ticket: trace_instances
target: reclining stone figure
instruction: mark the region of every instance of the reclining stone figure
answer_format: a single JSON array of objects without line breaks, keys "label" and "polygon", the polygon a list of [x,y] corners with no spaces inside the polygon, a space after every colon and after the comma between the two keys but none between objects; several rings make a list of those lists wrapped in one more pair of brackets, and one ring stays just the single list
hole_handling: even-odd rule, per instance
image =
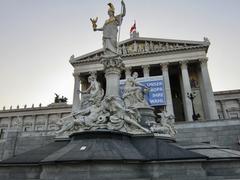
[{"label": "reclining stone figure", "polygon": [[143,127],[139,124],[140,120],[140,115],[137,109],[135,108],[125,108],[121,101],[118,101],[118,99],[114,97],[107,97],[105,100],[105,107],[110,113],[110,115],[108,125],[108,129],[115,130],[125,131],[126,132],[133,131],[134,133],[141,132],[149,133],[151,131]]}]

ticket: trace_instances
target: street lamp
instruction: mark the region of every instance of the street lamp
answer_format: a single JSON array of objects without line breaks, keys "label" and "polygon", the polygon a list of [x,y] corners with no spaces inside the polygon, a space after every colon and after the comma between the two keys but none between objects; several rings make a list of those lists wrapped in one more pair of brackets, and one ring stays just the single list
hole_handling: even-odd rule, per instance
[{"label": "street lamp", "polygon": [[194,93],[187,93],[187,97],[191,100],[193,113],[192,117],[194,121],[199,119],[200,118],[200,114],[199,113],[197,114],[196,115],[193,101],[196,96],[196,94]]}]

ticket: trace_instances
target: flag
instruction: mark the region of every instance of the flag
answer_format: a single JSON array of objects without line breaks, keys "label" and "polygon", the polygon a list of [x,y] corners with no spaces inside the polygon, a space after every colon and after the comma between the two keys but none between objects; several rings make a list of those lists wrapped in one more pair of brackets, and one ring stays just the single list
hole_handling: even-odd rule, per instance
[{"label": "flag", "polygon": [[134,23],[130,30],[130,33],[136,32],[136,22],[134,22]]}]

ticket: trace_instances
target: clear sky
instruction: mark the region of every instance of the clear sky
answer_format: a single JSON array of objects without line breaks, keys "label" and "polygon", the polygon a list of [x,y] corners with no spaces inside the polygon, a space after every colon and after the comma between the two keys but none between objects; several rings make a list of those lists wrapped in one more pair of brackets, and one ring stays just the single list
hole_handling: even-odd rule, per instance
[{"label": "clear sky", "polygon": [[[73,85],[73,69],[69,63],[69,59],[72,54],[78,56],[100,48],[102,43],[101,39],[102,35],[98,32],[93,32],[89,18],[99,16],[98,24],[101,26],[107,17],[107,3],[111,2],[115,5],[117,13],[120,11],[120,0],[6,0],[0,0],[0,108],[20,105],[21,108],[25,103],[29,106],[34,103],[37,106],[40,102],[45,106],[53,102],[55,92],[65,96],[69,98],[69,103],[72,103]],[[240,89],[240,7],[240,0],[126,0],[127,14],[121,28],[121,40],[129,39],[129,30],[134,21],[137,20],[137,29],[140,33],[140,36],[159,38],[191,40],[202,40],[205,36],[209,38],[211,43],[208,55],[209,59],[209,71],[214,91],[236,89]]]}]

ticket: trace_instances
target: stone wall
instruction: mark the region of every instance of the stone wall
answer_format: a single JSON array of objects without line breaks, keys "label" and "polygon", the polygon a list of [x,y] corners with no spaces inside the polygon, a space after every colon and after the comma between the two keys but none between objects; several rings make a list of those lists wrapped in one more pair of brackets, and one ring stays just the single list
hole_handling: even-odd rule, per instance
[{"label": "stone wall", "polygon": [[178,133],[176,137],[177,141],[186,141],[194,143],[206,143],[214,145],[224,146],[233,149],[240,150],[240,119],[229,119],[227,120],[219,120],[209,121],[191,122],[177,123],[176,126]]},{"label": "stone wall", "polygon": [[[19,105],[15,108],[6,109],[0,110],[0,139],[6,138],[7,131],[12,130],[17,128],[20,123],[20,129],[24,132],[28,132],[37,131],[35,132],[44,131],[53,131],[57,129],[56,122],[57,120],[70,114],[73,106],[65,103],[54,103],[44,107],[29,107],[19,108]],[[214,93],[219,118],[224,121],[224,119],[229,119],[240,118],[240,90],[232,90],[230,91],[220,91]],[[186,121],[182,124],[188,124]],[[180,127],[184,128],[180,123]],[[188,129],[188,126],[185,127]]]},{"label": "stone wall", "polygon": [[[189,122],[177,123],[176,126],[178,133],[176,137],[177,142],[182,143],[186,142],[195,143],[206,143],[214,145],[218,145],[226,147],[237,150],[240,150],[240,146],[239,142],[240,136],[240,119],[234,119],[229,120],[219,120],[209,121]],[[46,131],[18,132],[14,131],[9,131],[7,138],[0,140],[0,159],[6,159],[12,155],[22,153],[38,147],[43,146],[48,143],[54,140],[54,131]]]},{"label": "stone wall", "polygon": [[6,159],[15,155],[20,154],[33,149],[43,146],[53,141],[54,141],[54,136],[48,131],[49,132],[44,131],[36,132],[18,132],[14,130],[10,131],[9,131],[6,138],[0,141],[0,159]]},{"label": "stone wall", "polygon": [[214,94],[217,108],[219,119],[227,119],[240,118],[240,90],[231,90],[229,91],[223,91],[215,92]]},{"label": "stone wall", "polygon": [[44,107],[33,107],[21,109],[7,109],[0,111],[0,139],[5,137],[7,133],[7,131],[12,130],[19,128],[19,129],[24,132],[28,132],[37,131],[35,132],[44,131],[53,131],[57,129],[56,122],[63,117],[64,117],[70,114],[72,106],[64,103],[57,103]]},{"label": "stone wall", "polygon": [[237,180],[240,176],[239,170],[240,166],[239,161],[231,161],[225,160],[219,161],[216,161],[185,161],[179,162],[175,161],[169,162],[113,162],[109,161],[91,162],[86,162],[71,164],[67,164],[37,165],[28,165],[0,166],[0,179],[9,180],[77,180],[81,179],[88,180],[122,180],[120,179],[129,180],[224,180],[228,179]]}]

